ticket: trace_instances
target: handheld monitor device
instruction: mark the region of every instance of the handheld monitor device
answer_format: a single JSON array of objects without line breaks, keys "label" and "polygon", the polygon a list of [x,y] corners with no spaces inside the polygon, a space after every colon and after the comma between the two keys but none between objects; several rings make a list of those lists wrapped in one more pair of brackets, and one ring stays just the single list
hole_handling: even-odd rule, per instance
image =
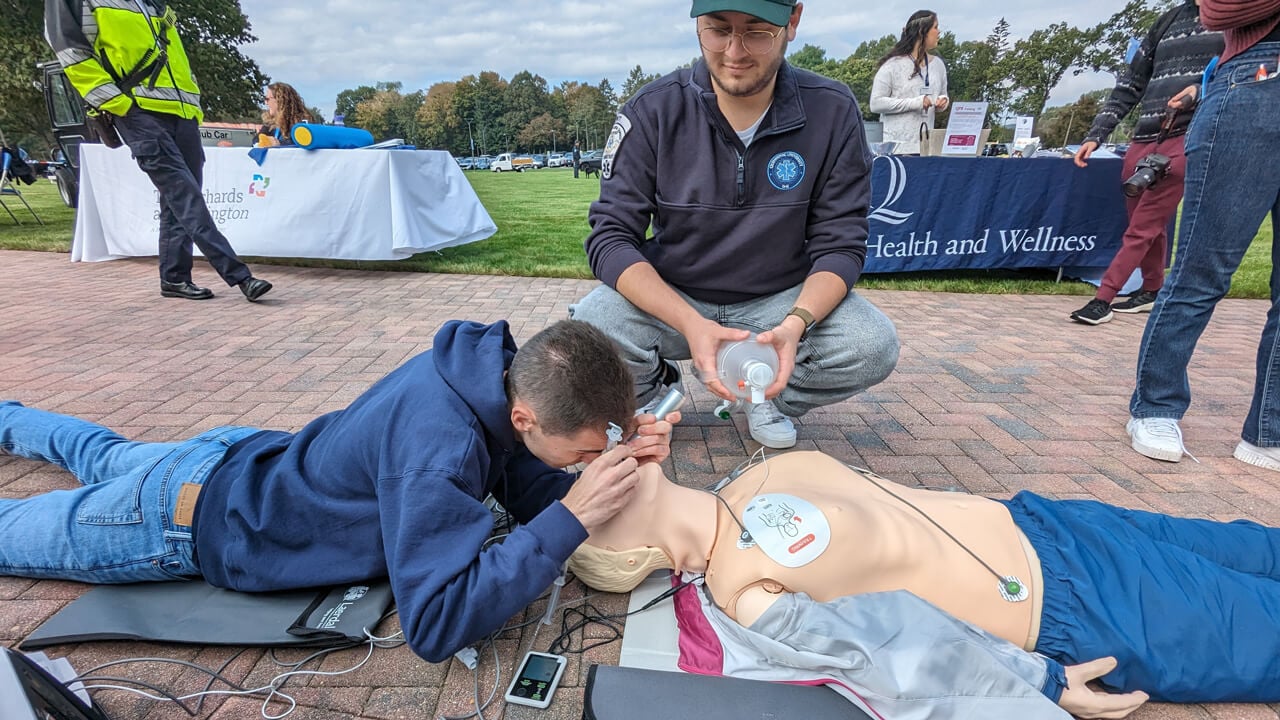
[{"label": "handheld monitor device", "polygon": [[508,702],[545,709],[551,703],[551,699],[560,679],[567,661],[563,656],[531,651],[526,654],[518,672],[509,687],[505,697]]}]

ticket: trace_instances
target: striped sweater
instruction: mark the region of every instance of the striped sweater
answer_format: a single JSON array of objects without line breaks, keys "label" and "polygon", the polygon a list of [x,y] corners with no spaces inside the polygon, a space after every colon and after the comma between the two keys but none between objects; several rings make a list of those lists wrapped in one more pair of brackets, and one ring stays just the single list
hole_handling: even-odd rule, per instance
[{"label": "striped sweater", "polygon": [[[1152,142],[1158,138],[1169,99],[1190,85],[1199,85],[1203,71],[1212,57],[1223,52],[1224,41],[1221,33],[1207,30],[1200,23],[1199,10],[1195,3],[1189,1],[1163,14],[1153,25],[1096,117],[1085,140],[1101,144],[1132,109],[1140,104],[1140,116],[1132,139],[1136,142]],[[1176,119],[1167,137],[1174,137],[1185,133],[1191,118],[1191,112],[1181,112]]]}]

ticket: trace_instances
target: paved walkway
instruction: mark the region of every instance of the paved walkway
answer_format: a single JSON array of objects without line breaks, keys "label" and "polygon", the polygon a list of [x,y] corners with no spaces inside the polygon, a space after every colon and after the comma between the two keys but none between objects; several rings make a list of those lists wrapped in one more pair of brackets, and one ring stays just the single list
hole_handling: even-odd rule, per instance
[{"label": "paved walkway", "polygon": [[[1081,298],[984,296],[882,291],[865,293],[895,321],[904,344],[898,372],[873,392],[808,416],[799,427],[800,448],[819,449],[908,485],[965,490],[1004,498],[1023,488],[1061,498],[1092,498],[1137,508],[1227,520],[1243,517],[1280,525],[1280,478],[1230,459],[1251,391],[1256,342],[1268,305],[1259,301],[1223,301],[1191,368],[1196,402],[1184,424],[1186,443],[1202,463],[1161,464],[1130,451],[1123,427],[1143,317],[1119,316],[1110,324],[1091,329],[1065,320]],[[261,267],[276,288],[263,303],[251,306],[202,267],[195,280],[216,288],[217,299],[201,302],[160,299],[152,260],[73,264],[62,254],[0,252],[0,396],[103,423],[139,440],[172,441],[224,423],[295,430],[318,413],[341,408],[382,375],[430,345],[435,330],[447,319],[509,320],[519,341],[564,315],[566,305],[592,287],[592,282]],[[349,674],[298,679],[288,685],[300,706],[293,717],[310,720],[418,718],[466,714],[472,707],[473,675],[458,663],[427,665],[403,647],[377,651],[365,666]],[[709,394],[694,387],[692,410],[678,429],[669,471],[683,484],[701,485],[722,476],[757,447],[739,423],[715,420]],[[77,584],[0,578],[0,642],[13,646],[86,588]],[[82,670],[110,659],[158,654],[219,667],[235,650],[128,643],[89,643],[56,649]],[[617,662],[618,642],[572,657],[557,701],[546,713],[513,707],[507,718],[580,718],[585,669],[593,662]],[[67,474],[34,462],[0,456],[0,497],[17,497],[74,484]],[[1278,718],[1280,705],[1151,706],[1134,718]],[[138,665],[110,670],[185,693],[198,690],[205,679],[174,665]],[[99,701],[117,718],[187,718],[180,710],[116,692],[102,692]],[[225,673],[250,686],[281,672],[261,650],[239,654]],[[224,720],[257,717],[259,701],[212,698],[199,716]],[[530,639],[511,631],[497,643],[506,669]],[[365,652],[352,650],[324,659],[321,669],[335,672],[357,663]],[[607,613],[623,609],[626,597],[600,594],[591,601]],[[484,713],[489,720],[503,716],[498,702]],[[553,633],[545,627],[537,639],[542,647]],[[582,586],[571,585],[566,595],[581,597]],[[482,699],[493,680],[481,681]],[[394,620],[379,630],[394,633]]]}]

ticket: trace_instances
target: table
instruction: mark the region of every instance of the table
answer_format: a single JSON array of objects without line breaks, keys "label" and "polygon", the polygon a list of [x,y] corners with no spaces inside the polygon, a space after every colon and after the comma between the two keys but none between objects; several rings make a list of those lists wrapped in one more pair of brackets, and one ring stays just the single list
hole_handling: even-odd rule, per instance
[{"label": "table", "polygon": [[[325,258],[359,260],[391,260],[481,240],[494,234],[497,228],[452,157],[446,152],[399,149],[334,150],[270,149],[260,166],[244,148],[205,147],[204,194],[211,213],[237,253],[244,256]],[[71,254],[72,261],[101,261],[133,256],[155,256],[158,251],[159,207],[157,191],[132,159],[128,147],[110,149],[98,144],[82,144],[79,205]]]},{"label": "table", "polygon": [[1080,169],[1068,158],[963,158],[892,156],[877,156],[873,162],[870,226],[865,273],[882,273],[950,269],[1096,267],[1107,267],[1118,248],[1128,221],[1121,186],[1122,158],[1096,158]]}]

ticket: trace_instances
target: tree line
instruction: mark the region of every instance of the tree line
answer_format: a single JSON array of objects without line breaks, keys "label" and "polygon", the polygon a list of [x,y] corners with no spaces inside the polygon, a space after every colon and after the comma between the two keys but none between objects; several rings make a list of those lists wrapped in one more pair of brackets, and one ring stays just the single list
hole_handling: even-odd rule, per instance
[{"label": "tree line", "polygon": [[[400,81],[383,81],[342,91],[337,95],[335,114],[343,116],[346,125],[368,128],[378,139],[400,138],[419,147],[445,149],[457,155],[566,149],[577,140],[585,150],[603,145],[619,105],[657,76],[636,65],[618,91],[604,78],[597,84],[567,80],[551,88],[543,77],[524,69],[507,80],[491,70],[407,92]],[[936,52],[946,61],[952,101],[987,100],[993,141],[1003,139],[1010,133],[1001,124],[1013,114],[1038,117],[1038,130],[1045,145],[1060,145],[1082,138],[1100,101],[1095,92],[1064,108],[1045,109],[1050,93],[1068,72],[1102,71],[1119,74],[1130,38],[1143,36],[1157,16],[1177,0],[1129,0],[1122,9],[1096,25],[1083,29],[1059,21],[1012,42],[1010,25],[1002,17],[984,39],[959,41],[950,31],[942,35]],[[256,39],[238,0],[169,0],[179,17],[179,28],[201,86],[208,120],[254,122],[260,118],[263,89],[269,79],[238,47]],[[0,126],[13,144],[22,143],[35,150],[47,149],[52,141],[42,97],[32,82],[38,79],[36,63],[54,58],[43,37],[43,4],[27,0],[0,0]],[[895,44],[895,35],[862,42],[846,59],[829,58],[823,48],[807,44],[787,56],[790,63],[848,84],[861,104],[864,116],[875,120],[867,105],[878,60]]]},{"label": "tree line", "polygon": [[[345,115],[345,122],[367,128],[378,137],[399,137],[419,146],[446,149],[461,156],[514,150],[532,152],[564,148],[579,139],[585,149],[602,144],[620,104],[659,74],[649,75],[636,65],[617,94],[606,79],[595,85],[567,81],[550,90],[542,77],[523,70],[508,81],[491,71],[433,85],[425,92],[403,94],[399,82],[385,82],[339,93],[336,112]],[[1081,30],[1062,21],[1034,31],[1021,40],[1010,41],[1010,24],[1002,17],[984,40],[958,41],[951,31],[941,35],[937,51],[947,64],[950,97],[954,100],[986,100],[993,142],[1012,135],[1004,120],[1014,115],[1036,116],[1043,145],[1056,146],[1082,139],[1107,92],[1089,93],[1069,107],[1045,109],[1050,94],[1068,72],[1101,71],[1119,75],[1130,38],[1140,37],[1175,0],[1129,0],[1122,9],[1096,25]],[[861,43],[850,56],[840,60],[828,58],[825,49],[808,44],[788,55],[788,62],[845,83],[855,93],[865,117],[877,119],[868,106],[872,83],[880,60],[896,43],[895,34]],[[1133,117],[1114,134],[1121,140],[1132,130]],[[943,113],[937,122],[944,127],[949,113]]]},{"label": "tree line", "polygon": [[436,83],[425,91],[404,92],[401,82],[383,82],[341,91],[336,98],[335,117],[341,114],[345,125],[363,127],[379,139],[400,138],[416,146],[446,149],[457,155],[479,155],[518,150],[537,152],[568,149],[577,141],[584,150],[602,145],[613,122],[620,102],[653,77],[644,76],[637,67],[619,95],[606,78],[597,85],[568,80],[551,89],[545,79],[525,69],[508,80],[489,70],[454,81]]}]

